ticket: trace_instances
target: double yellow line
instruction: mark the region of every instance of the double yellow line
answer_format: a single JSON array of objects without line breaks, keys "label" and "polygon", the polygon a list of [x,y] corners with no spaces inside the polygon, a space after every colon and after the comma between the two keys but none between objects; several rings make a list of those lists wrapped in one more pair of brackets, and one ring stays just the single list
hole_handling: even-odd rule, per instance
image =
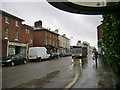
[{"label": "double yellow line", "polygon": [[71,88],[77,81],[79,76],[79,63],[77,61],[76,66],[76,70],[75,68],[76,71],[75,76],[72,82],[67,85],[63,90],[67,90]]}]

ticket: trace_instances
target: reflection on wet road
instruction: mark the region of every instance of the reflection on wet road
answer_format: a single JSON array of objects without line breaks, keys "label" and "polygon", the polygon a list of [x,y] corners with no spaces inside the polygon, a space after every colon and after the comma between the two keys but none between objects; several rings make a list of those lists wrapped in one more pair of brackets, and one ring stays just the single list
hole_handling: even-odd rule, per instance
[{"label": "reflection on wet road", "polygon": [[[53,73],[57,71],[58,72],[60,72],[55,75],[55,76],[44,82],[44,84],[40,85],[41,86],[37,85],[36,85],[37,87],[36,88],[42,87],[45,88],[63,88],[70,82],[71,82],[74,77],[75,72],[74,68],[73,68],[71,63],[72,57],[71,56],[67,57],[61,57],[58,59],[51,60],[39,62],[32,62],[28,63],[25,65],[19,65],[11,67],[3,67],[2,70],[3,78],[2,82],[3,82],[2,84],[4,88],[8,88],[20,86],[19,89],[20,88],[25,87],[26,86],[31,88],[32,85],[26,85],[33,81],[37,80],[37,78],[38,80],[39,78],[42,83],[43,78],[47,78],[49,75],[49,77],[52,75],[48,73]],[[20,85],[21,85],[23,86],[21,87]],[[35,86],[34,84],[33,86]]]},{"label": "reflection on wet road", "polygon": [[79,79],[75,85],[74,84],[73,88],[97,88],[97,84],[98,80],[97,81],[98,78],[96,76],[96,65],[94,60],[92,60],[92,55],[88,55],[88,58],[83,58],[82,60],[78,60],[80,65],[80,70],[79,68],[80,72]]},{"label": "reflection on wet road", "polygon": [[[9,88],[13,87],[20,88],[72,88],[94,88],[105,87],[110,88],[114,86],[112,82],[113,78],[110,77],[114,77],[113,76],[110,71],[107,75],[106,69],[105,71],[102,65],[103,64],[99,64],[99,58],[98,61],[97,67],[96,69],[96,64],[94,60],[92,60],[92,54],[90,54],[85,58],[72,58],[71,56],[67,57],[62,57],[58,59],[51,60],[40,62],[31,62],[25,65],[20,65],[12,67],[4,67],[2,71],[3,71],[3,83],[2,83],[4,88]],[[104,76],[105,75],[107,76]]]}]

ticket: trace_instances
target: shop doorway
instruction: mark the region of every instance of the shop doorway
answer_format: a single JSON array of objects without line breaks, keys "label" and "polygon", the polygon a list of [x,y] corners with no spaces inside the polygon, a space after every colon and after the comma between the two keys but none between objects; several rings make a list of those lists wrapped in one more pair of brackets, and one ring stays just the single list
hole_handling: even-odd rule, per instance
[{"label": "shop doorway", "polygon": [[15,54],[19,54],[20,52],[20,48],[22,47],[18,46],[15,46]]}]

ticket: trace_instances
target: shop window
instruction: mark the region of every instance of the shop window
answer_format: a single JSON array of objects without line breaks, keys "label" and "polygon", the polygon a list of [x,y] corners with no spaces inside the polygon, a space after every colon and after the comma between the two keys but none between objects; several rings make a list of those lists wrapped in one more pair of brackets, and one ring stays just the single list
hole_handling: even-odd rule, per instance
[{"label": "shop window", "polygon": [[18,30],[16,30],[15,35],[15,40],[18,40]]},{"label": "shop window", "polygon": [[8,39],[8,28],[5,28],[5,39]]}]

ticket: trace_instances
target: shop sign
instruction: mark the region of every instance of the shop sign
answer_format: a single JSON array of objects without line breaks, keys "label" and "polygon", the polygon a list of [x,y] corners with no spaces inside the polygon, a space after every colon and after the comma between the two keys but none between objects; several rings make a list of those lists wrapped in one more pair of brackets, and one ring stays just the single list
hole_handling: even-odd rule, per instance
[{"label": "shop sign", "polygon": [[8,45],[19,46],[25,46],[23,47],[27,46],[27,44],[21,43],[9,42]]}]

